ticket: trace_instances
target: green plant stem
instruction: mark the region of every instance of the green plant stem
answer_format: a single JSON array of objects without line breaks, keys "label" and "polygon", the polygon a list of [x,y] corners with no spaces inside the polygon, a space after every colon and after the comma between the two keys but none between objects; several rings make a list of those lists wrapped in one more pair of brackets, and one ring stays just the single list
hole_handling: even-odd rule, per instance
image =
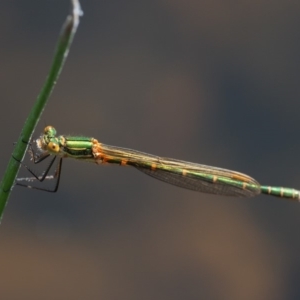
[{"label": "green plant stem", "polygon": [[40,93],[37,98],[25,123],[8,164],[6,171],[0,184],[0,222],[2,218],[4,209],[6,205],[19,170],[21,164],[17,161],[22,161],[28,148],[28,143],[31,139],[32,135],[39,120],[51,93],[56,83],[66,59],[75,33],[79,24],[79,18],[82,14],[80,6],[79,0],[71,0],[72,4],[72,11],[70,15],[68,15],[60,34],[56,48],[52,64],[48,75]]}]

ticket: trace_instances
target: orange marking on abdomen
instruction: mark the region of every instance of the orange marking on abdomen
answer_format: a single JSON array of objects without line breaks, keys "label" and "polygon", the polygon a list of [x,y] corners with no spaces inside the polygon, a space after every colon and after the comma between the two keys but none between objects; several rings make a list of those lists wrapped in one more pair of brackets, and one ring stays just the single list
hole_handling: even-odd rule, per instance
[{"label": "orange marking on abdomen", "polygon": [[127,165],[128,161],[128,160],[123,159],[122,161],[121,159],[121,166],[123,166]]},{"label": "orange marking on abdomen", "polygon": [[182,171],[182,175],[185,176],[187,175],[187,170],[183,169]]},{"label": "orange marking on abdomen", "polygon": [[102,163],[108,163],[109,158],[107,156],[101,155],[100,158],[102,161]]},{"label": "orange marking on abdomen", "polygon": [[151,170],[154,170],[152,171],[156,170],[157,166],[155,163],[152,163],[151,166]]},{"label": "orange marking on abdomen", "polygon": [[[112,163],[113,160],[115,163],[114,157],[102,154],[101,157],[103,163]],[[126,160],[122,160],[120,164],[123,165],[124,162],[124,166],[125,165],[127,161]]]}]

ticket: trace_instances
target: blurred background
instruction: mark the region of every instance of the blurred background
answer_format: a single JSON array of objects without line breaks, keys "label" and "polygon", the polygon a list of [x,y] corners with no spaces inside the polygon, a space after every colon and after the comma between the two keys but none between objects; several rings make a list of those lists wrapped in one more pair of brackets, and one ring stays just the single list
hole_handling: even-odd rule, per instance
[{"label": "blurred background", "polygon": [[[145,0],[81,1],[84,14],[65,67],[43,115],[35,137],[39,135],[45,125],[54,125],[59,133],[92,136],[105,143],[174,158],[236,170],[251,175],[263,184],[300,188],[299,100],[300,96],[300,2],[288,0],[233,1],[225,0],[204,1],[184,0]],[[8,203],[0,229],[0,247],[1,259],[0,292],[2,299],[229,299],[299,299],[300,251],[300,204],[264,195],[249,199],[208,195],[181,189],[153,179],[133,169],[114,166],[98,166],[65,159],[59,192],[53,194],[16,187]],[[70,7],[69,0],[42,0],[20,1],[12,0],[2,2],[0,13],[0,90],[2,107],[1,118],[1,175],[5,171],[13,146],[48,72],[58,34]]]}]

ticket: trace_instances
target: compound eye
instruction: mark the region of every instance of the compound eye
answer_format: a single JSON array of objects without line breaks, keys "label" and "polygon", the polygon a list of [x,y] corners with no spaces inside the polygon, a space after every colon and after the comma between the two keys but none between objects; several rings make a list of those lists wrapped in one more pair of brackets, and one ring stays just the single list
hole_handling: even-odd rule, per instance
[{"label": "compound eye", "polygon": [[44,135],[51,137],[54,137],[56,135],[56,131],[54,127],[52,126],[48,126],[44,128]]},{"label": "compound eye", "polygon": [[59,145],[58,144],[53,142],[49,142],[47,146],[47,150],[51,152],[58,153],[60,149]]}]

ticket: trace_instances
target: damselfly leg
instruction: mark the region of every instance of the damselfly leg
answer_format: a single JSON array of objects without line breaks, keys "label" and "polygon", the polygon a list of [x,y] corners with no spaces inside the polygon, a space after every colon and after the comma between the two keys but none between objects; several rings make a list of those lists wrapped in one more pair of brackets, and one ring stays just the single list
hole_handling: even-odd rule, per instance
[{"label": "damselfly leg", "polygon": [[[59,158],[58,162],[55,169],[54,175],[48,175],[57,157],[56,155],[52,157],[49,153],[45,152],[38,154],[36,152],[33,148],[31,143],[29,143],[29,147],[28,151],[34,164],[38,164],[50,157],[51,159],[45,170],[42,174],[38,174],[25,164],[14,157],[14,159],[20,163],[22,167],[23,167],[34,177],[17,178],[15,185],[29,188],[39,190],[50,192],[55,192],[58,190],[60,179],[62,164],[62,158]],[[55,184],[53,188],[47,188],[34,186],[26,183],[26,184],[21,182],[32,182],[36,180],[42,182],[45,180],[55,180]]]}]

